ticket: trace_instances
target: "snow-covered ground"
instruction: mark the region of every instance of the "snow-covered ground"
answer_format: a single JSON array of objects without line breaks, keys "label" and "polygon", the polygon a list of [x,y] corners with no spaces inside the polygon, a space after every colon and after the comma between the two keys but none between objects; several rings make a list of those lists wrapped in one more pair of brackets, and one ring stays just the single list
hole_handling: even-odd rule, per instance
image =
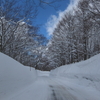
[{"label": "snow-covered ground", "polygon": [[32,68],[31,72],[29,67],[24,66],[20,64],[16,61],[9,57],[1,53],[0,54],[0,100],[100,100],[100,54],[93,57],[86,61],[82,61],[82,62],[69,65],[62,66],[50,72],[44,71],[38,71],[33,68]]},{"label": "snow-covered ground", "polygon": [[30,72],[30,68],[25,66],[24,66],[13,59],[1,53],[0,54],[0,100],[8,100],[8,96],[15,95],[18,91],[22,91],[23,89],[31,84],[35,81],[37,77],[37,73],[33,67]]},{"label": "snow-covered ground", "polygon": [[56,69],[51,71],[50,76],[54,78],[54,80],[55,80],[61,84],[64,84],[65,86],[70,88],[69,91],[78,98],[80,98],[77,100],[100,100],[100,54],[97,55],[89,59],[88,60],[73,64],[62,66]]}]

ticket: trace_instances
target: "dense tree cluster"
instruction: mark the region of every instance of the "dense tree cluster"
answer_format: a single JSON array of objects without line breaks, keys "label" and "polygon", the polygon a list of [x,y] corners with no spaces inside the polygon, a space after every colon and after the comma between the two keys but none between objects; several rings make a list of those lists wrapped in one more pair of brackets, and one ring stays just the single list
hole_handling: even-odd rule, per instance
[{"label": "dense tree cluster", "polygon": [[96,54],[100,53],[100,17],[100,1],[98,0],[80,0],[77,5],[78,6],[74,8],[68,12],[68,11],[65,13],[63,17],[59,22],[53,32],[53,35],[49,43],[47,49],[48,47],[47,53],[46,51],[47,60],[49,63],[45,66],[49,68],[54,68],[58,67],[62,65],[69,64],[80,61],[85,60],[95,55]]},{"label": "dense tree cluster", "polygon": [[36,67],[37,62],[41,53],[41,49],[37,49],[43,46],[45,46],[46,38],[44,36],[37,34],[37,32],[38,28],[36,27],[31,26],[27,24],[21,20],[17,22],[12,21],[8,20],[7,20],[3,17],[1,17],[0,20],[0,51],[8,55],[25,65],[31,66],[32,67]]},{"label": "dense tree cluster", "polygon": [[[18,17],[12,16],[11,15],[11,18],[8,17],[13,13],[13,10],[11,13],[2,8],[0,8],[4,13],[0,13],[0,51],[12,57],[23,64],[29,66],[37,68],[35,69],[46,70],[50,70],[63,65],[77,62],[88,59],[89,58],[99,53],[100,53],[100,5],[100,1],[98,0],[79,0],[77,6],[70,10],[65,13],[63,17],[56,26],[56,27],[53,32],[52,38],[50,39],[48,45],[47,43],[47,39],[43,36],[38,34],[38,27],[31,25],[24,20],[26,19],[22,19],[23,15],[21,18],[20,12]],[[53,2],[44,2],[43,0],[39,0],[39,4],[44,3],[49,5],[52,6],[51,4],[56,2],[56,0],[53,0]],[[28,11],[30,16],[31,12],[26,8],[26,15],[24,15],[27,20],[27,16],[28,17],[27,13]],[[12,15],[17,15],[17,11],[16,10],[16,14],[15,13]],[[4,7],[2,6],[0,6],[0,7]],[[2,0],[5,1],[7,0]],[[36,6],[35,2],[34,3]]]}]

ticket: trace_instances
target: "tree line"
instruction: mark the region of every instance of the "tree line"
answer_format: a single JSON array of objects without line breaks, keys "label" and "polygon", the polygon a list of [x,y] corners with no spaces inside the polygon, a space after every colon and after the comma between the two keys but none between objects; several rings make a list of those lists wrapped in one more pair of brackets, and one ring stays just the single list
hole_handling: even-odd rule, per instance
[{"label": "tree line", "polygon": [[22,1],[14,0],[0,0],[0,52],[2,52],[6,54],[23,64],[27,66],[34,67],[38,68],[37,67],[37,64],[41,55],[41,48],[45,48],[45,46],[48,40],[47,41],[46,37],[41,34],[39,34],[39,26],[35,25],[34,26],[34,21],[37,15],[37,8],[34,2],[34,0],[32,1],[30,0],[29,2],[26,0],[20,0]]},{"label": "tree line", "polygon": [[95,55],[99,53],[100,53],[100,0],[80,0],[77,5],[77,6],[72,8],[71,10],[66,12],[63,17],[59,22],[54,30],[52,34],[53,34],[51,39],[48,44],[46,53],[45,54],[46,56],[41,60],[46,59],[45,62],[45,64],[43,65],[46,69],[50,69],[50,70],[66,64],[69,64],[81,61],[86,60]]},{"label": "tree line", "polygon": [[8,55],[21,63],[27,66],[33,67],[37,69],[41,69],[42,68],[38,67],[39,62],[45,50],[46,46],[46,45],[48,41],[46,38],[46,37],[39,33],[39,28],[40,26],[34,24],[34,22],[36,18],[38,15],[38,9],[39,7],[44,9],[46,5],[53,7],[55,10],[56,8],[55,4],[60,1],[63,1],[61,0],[53,0],[49,1],[41,0],[19,0],[21,1],[15,0],[0,0],[0,52],[4,53]]},{"label": "tree line", "polygon": [[36,67],[37,60],[38,60],[41,53],[40,52],[41,49],[40,50],[37,48],[42,48],[44,47],[47,41],[47,40],[44,36],[37,33],[38,27],[33,26],[29,25],[21,20],[16,22],[8,20],[7,20],[3,17],[1,17],[0,20],[0,51],[6,54],[20,62],[25,65],[33,67]]},{"label": "tree line", "polygon": [[[98,0],[79,0],[77,6],[72,8],[71,10],[67,11],[57,25],[52,34],[52,36],[48,43],[47,42],[48,40],[43,36],[39,34],[38,33],[38,27],[31,24],[26,21],[27,17],[26,17],[22,19],[22,17],[19,13],[19,18],[18,15],[16,19],[13,15],[11,19],[7,17],[10,13],[5,17],[0,16],[0,48],[1,52],[2,52],[12,57],[23,64],[29,66],[37,68],[35,69],[46,70],[51,70],[66,64],[69,64],[89,59],[91,57],[99,53],[100,53],[100,30],[99,32],[100,26],[100,1]],[[43,2],[43,1],[38,4],[44,3],[47,4],[51,6],[53,2]],[[35,11],[34,16],[36,16],[36,9],[33,11]],[[56,0],[54,0],[55,3]]]}]

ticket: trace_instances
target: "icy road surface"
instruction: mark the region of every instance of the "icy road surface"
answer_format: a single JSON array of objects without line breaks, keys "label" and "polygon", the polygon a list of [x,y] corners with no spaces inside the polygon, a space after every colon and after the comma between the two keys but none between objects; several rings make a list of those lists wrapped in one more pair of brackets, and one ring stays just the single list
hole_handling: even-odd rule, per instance
[{"label": "icy road surface", "polygon": [[22,90],[17,94],[14,95],[14,93],[12,97],[10,96],[11,97],[4,99],[7,100],[100,100],[99,96],[98,98],[99,94],[94,97],[94,95],[92,95],[93,93],[86,90],[85,92],[85,89],[82,89],[85,87],[78,87],[76,84],[76,88],[74,84],[74,86],[70,86],[74,83],[69,83],[68,81],[68,85],[64,85],[66,84],[66,80],[65,79],[65,83],[63,79],[48,77],[50,76],[39,76],[35,82],[23,90]]}]

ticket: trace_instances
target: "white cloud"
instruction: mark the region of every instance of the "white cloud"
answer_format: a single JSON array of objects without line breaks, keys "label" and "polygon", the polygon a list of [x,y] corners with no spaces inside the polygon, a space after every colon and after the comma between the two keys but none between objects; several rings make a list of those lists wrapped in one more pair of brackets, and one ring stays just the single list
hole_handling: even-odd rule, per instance
[{"label": "white cloud", "polygon": [[48,20],[46,24],[45,24],[47,32],[48,32],[48,35],[52,35],[53,32],[56,27],[57,23],[58,25],[59,20],[61,20],[64,14],[69,11],[73,9],[74,6],[75,8],[79,0],[71,0],[69,5],[64,11],[60,11],[56,12],[58,13],[58,16],[54,15],[51,15]]},{"label": "white cloud", "polygon": [[48,35],[51,35],[53,31],[54,27],[55,28],[58,21],[58,20],[57,16],[53,15],[51,15],[46,24],[46,29],[48,33]]}]

